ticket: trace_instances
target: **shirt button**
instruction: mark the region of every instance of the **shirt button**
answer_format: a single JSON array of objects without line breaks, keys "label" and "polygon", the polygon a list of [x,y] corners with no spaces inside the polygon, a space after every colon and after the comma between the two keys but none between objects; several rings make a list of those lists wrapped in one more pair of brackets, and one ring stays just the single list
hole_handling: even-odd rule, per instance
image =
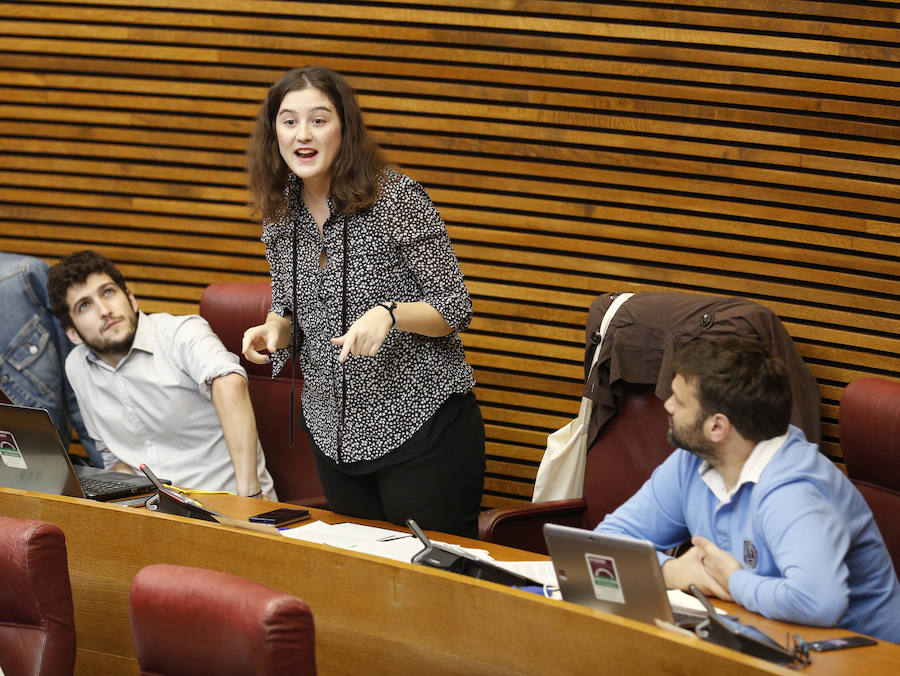
[{"label": "shirt button", "polygon": [[36,345],[30,344],[29,343],[28,348],[28,349],[31,355],[35,354],[38,352],[38,348]]}]

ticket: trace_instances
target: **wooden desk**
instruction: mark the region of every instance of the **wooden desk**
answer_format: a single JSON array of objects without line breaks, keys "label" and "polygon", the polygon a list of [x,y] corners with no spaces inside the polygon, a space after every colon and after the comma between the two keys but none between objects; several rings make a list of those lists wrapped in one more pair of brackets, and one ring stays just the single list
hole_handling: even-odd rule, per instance
[{"label": "wooden desk", "polygon": [[[317,661],[320,674],[592,674],[601,671],[614,674],[789,674],[794,672],[718,647],[632,621],[455,574],[217,524],[88,501],[0,488],[0,514],[48,521],[59,525],[66,533],[78,642],[76,673],[96,675],[137,673],[128,620],[128,596],[132,578],[142,566],[160,562],[203,567],[235,573],[301,597],[311,606],[315,621]],[[861,673],[871,676],[892,675],[900,661],[900,645],[883,645],[817,655],[806,673],[816,676]],[[264,510],[268,503],[229,495],[204,498],[208,506],[239,519]],[[517,560],[536,557],[525,552],[454,538],[460,542],[489,549],[498,559]],[[809,641],[848,633],[841,630],[802,628],[797,631]],[[753,617],[753,623],[779,638],[792,626]],[[329,512],[311,510],[313,517],[332,523],[347,520]]]}]

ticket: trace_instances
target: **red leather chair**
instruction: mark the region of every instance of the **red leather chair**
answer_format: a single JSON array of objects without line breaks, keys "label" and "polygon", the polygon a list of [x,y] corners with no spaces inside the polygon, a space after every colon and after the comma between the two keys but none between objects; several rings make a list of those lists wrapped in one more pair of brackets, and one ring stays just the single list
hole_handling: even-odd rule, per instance
[{"label": "red leather chair", "polygon": [[215,674],[219,676],[252,676],[312,675],[316,673],[313,617],[307,604],[295,597],[238,576],[216,571],[164,564],[155,564],[144,568],[135,576],[130,593],[130,616],[133,637],[141,676],[193,676],[197,674]]},{"label": "red leather chair", "polygon": [[585,469],[584,497],[580,499],[551,501],[517,507],[486,510],[479,517],[479,537],[483,540],[547,554],[542,531],[543,524],[549,522],[583,528],[592,528],[627,499],[648,479],[652,472],[674,449],[666,441],[668,418],[662,402],[653,392],[653,386],[623,383],[622,395],[618,402],[618,412],[603,429],[588,451]]},{"label": "red leather chair", "polygon": [[54,676],[74,673],[76,642],[72,595],[68,570],[65,536],[59,527],[45,522],[0,516],[0,627],[0,667],[7,676]]},{"label": "red leather chair", "polygon": [[895,571],[900,571],[900,464],[900,383],[879,378],[869,377],[853,381],[845,389],[840,400],[839,413],[840,445],[849,478],[860,491],[871,509],[893,561]]},{"label": "red leather chair", "polygon": [[[289,363],[273,380],[270,364],[258,365],[249,362],[241,356],[241,342],[246,329],[264,322],[271,303],[271,289],[267,282],[220,282],[208,286],[203,292],[200,303],[200,315],[205,318],[228,350],[240,356],[242,365],[248,372],[250,394],[256,418],[258,432],[265,455],[267,467],[273,478],[279,500],[308,506],[325,507],[326,503],[314,464],[312,448],[304,431],[298,425],[295,429],[295,441],[293,449],[289,444],[290,393],[291,381]],[[295,402],[296,410],[300,410],[300,393],[303,381],[298,370],[295,388],[296,396]]]}]

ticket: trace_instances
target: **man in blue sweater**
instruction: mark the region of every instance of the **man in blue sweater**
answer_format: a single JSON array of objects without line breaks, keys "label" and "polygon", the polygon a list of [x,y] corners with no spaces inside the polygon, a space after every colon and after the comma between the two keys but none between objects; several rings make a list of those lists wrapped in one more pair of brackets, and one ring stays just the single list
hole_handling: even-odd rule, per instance
[{"label": "man in blue sweater", "polygon": [[[677,448],[634,496],[599,524],[595,530],[650,540],[657,546],[666,586],[685,590],[692,582],[706,594],[733,601],[764,616],[808,625],[838,626],[889,641],[900,642],[900,585],[881,535],[862,496],[836,466],[807,441],[802,431],[790,425],[791,391],[782,364],[755,341],[736,337],[693,341],[676,354],[672,396],[664,403],[670,416],[669,442]],[[661,553],[690,539],[694,546],[677,559]]]}]

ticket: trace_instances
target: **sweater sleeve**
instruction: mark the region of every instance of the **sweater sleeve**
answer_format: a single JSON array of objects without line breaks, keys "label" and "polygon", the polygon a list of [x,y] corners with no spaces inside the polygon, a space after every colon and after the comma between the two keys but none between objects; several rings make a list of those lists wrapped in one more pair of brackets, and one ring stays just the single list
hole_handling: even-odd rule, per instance
[{"label": "sweater sleeve", "polygon": [[682,497],[685,472],[689,471],[684,463],[686,451],[678,450],[673,453],[655,470],[651,476],[635,494],[594,528],[598,532],[622,535],[652,541],[656,547],[661,565],[670,557],[662,551],[683,543],[690,537],[684,513]]},{"label": "sweater sleeve", "polygon": [[850,546],[850,536],[845,521],[811,481],[797,481],[780,486],[765,496],[759,503],[755,517],[779,572],[777,576],[762,576],[745,569],[738,570],[729,578],[729,590],[736,601],[747,609],[775,619],[818,626],[836,626],[849,606],[849,572],[844,561]]}]

